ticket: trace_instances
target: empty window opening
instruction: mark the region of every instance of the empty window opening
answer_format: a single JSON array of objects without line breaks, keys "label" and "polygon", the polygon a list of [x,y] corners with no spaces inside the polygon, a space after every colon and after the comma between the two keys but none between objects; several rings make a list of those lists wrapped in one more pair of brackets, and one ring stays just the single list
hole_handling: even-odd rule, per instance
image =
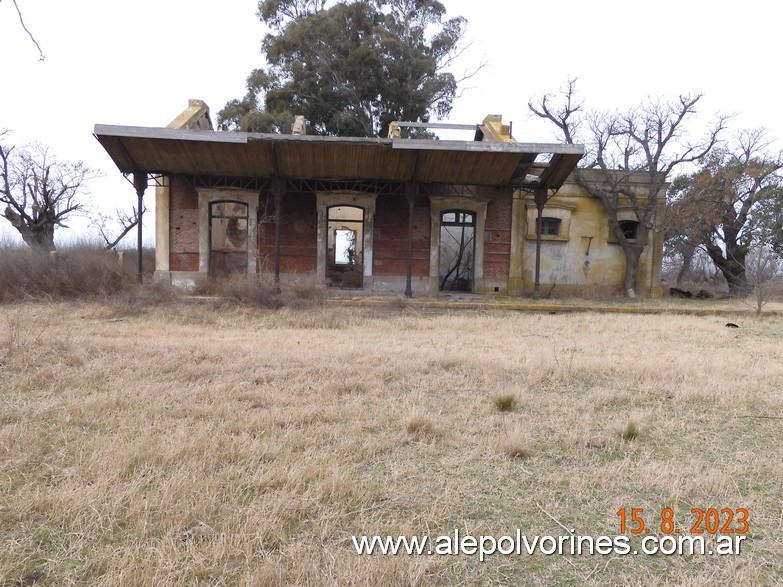
[{"label": "empty window opening", "polygon": [[557,218],[549,217],[542,217],[541,222],[541,236],[560,236],[561,223],[561,219]]},{"label": "empty window opening", "polygon": [[476,222],[476,216],[474,212],[458,210],[442,211],[441,217],[439,263],[440,291],[460,291],[469,292],[473,290]]},{"label": "empty window opening", "polygon": [[637,234],[639,222],[631,220],[624,220],[619,222],[620,228],[624,237],[629,240],[634,240],[637,238]]},{"label": "empty window opening", "polygon": [[326,274],[328,285],[344,288],[362,288],[363,262],[364,212],[362,208],[351,206],[335,206],[327,209],[327,233],[328,237],[326,263],[327,261]]},{"label": "empty window opening", "polygon": [[210,241],[209,260],[209,272],[211,276],[219,276],[234,273],[246,273],[248,262],[248,204],[240,202],[215,202],[210,205],[209,237]]}]

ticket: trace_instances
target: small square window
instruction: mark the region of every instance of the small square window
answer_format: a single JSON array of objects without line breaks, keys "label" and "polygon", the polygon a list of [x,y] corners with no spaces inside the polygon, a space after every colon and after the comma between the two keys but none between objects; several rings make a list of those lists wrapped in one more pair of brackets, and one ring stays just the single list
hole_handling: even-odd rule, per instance
[{"label": "small square window", "polygon": [[620,230],[622,231],[624,237],[629,240],[636,240],[637,236],[637,232],[639,223],[637,221],[629,220],[619,221]]},{"label": "small square window", "polygon": [[541,220],[541,232],[542,236],[560,236],[561,219],[557,218],[547,217],[543,217]]}]

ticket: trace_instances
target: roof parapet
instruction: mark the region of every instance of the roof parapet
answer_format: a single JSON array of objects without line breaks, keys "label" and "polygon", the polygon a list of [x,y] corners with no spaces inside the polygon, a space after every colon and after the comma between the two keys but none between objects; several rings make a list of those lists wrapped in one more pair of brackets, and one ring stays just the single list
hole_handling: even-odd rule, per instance
[{"label": "roof parapet", "polygon": [[511,133],[512,128],[511,124],[506,125],[502,124],[502,115],[487,115],[480,124],[458,124],[439,122],[415,122],[393,121],[389,124],[388,138],[395,139],[401,138],[401,128],[445,129],[450,130],[465,130],[474,132],[474,141],[483,142],[516,142]]},{"label": "roof parapet", "polygon": [[291,135],[306,135],[306,128],[305,119],[304,115],[296,115],[292,128]]},{"label": "roof parapet", "polygon": [[476,140],[482,140],[496,142],[516,142],[511,133],[512,128],[511,124],[506,125],[502,123],[502,115],[487,115],[482,122],[480,129],[482,131],[483,137]]},{"label": "roof parapet", "polygon": [[167,127],[168,128],[191,130],[214,130],[210,116],[209,109],[206,103],[201,100],[191,98],[188,102],[188,108],[178,115]]}]

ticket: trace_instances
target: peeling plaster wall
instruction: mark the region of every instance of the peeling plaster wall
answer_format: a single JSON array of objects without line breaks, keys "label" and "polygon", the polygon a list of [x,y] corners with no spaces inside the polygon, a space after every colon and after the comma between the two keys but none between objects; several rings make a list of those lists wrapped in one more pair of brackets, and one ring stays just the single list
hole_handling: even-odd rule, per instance
[{"label": "peeling plaster wall", "polygon": [[[616,243],[607,217],[599,200],[588,196],[575,183],[566,183],[557,195],[552,198],[545,209],[544,216],[556,216],[564,210],[568,211],[569,221],[567,238],[552,238],[544,237],[541,250],[541,281],[543,294],[562,295],[589,295],[605,293],[615,293],[623,287],[625,275],[625,254],[621,246]],[[664,238],[661,233],[651,234],[640,261],[638,275],[641,295],[661,295],[660,263]],[[522,275],[524,292],[533,292],[535,264],[535,224],[536,210],[531,195],[525,198],[526,207],[522,229]]]},{"label": "peeling plaster wall", "polygon": [[[192,203],[189,198],[194,196],[198,207],[197,195],[187,195],[187,185],[180,181],[175,187],[169,177],[163,177],[161,184],[156,187],[156,210],[155,227],[156,235],[155,280],[171,283],[175,281],[171,272],[197,272],[199,264],[198,241],[198,218],[195,218],[195,225],[192,224]],[[184,128],[192,130],[213,130],[209,109],[204,101],[191,99],[188,103],[188,107],[169,124],[166,128]],[[171,215],[175,213],[180,213],[178,218]],[[193,279],[187,278],[187,284],[191,283]],[[196,249],[191,245],[196,242]],[[172,195],[172,187],[176,193]]]}]

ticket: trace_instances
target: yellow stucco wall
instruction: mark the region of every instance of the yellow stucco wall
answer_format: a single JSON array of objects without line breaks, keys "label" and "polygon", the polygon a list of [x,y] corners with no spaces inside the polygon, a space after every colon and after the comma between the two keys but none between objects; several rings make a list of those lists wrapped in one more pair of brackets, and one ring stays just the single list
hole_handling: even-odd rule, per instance
[{"label": "yellow stucco wall", "polygon": [[[541,256],[541,290],[543,295],[591,295],[616,293],[622,290],[625,274],[625,252],[615,240],[611,226],[599,200],[590,196],[575,183],[568,182],[546,205],[544,216],[561,218],[561,237],[543,237]],[[515,226],[519,232],[517,240],[521,245],[518,255],[513,256],[509,287],[510,293],[515,289],[527,293],[533,292],[535,278],[535,219],[537,215],[532,194],[519,193],[515,212],[517,216]],[[641,257],[637,275],[638,295],[661,296],[660,272],[663,244],[663,233],[655,232],[648,238],[648,244]]]}]

